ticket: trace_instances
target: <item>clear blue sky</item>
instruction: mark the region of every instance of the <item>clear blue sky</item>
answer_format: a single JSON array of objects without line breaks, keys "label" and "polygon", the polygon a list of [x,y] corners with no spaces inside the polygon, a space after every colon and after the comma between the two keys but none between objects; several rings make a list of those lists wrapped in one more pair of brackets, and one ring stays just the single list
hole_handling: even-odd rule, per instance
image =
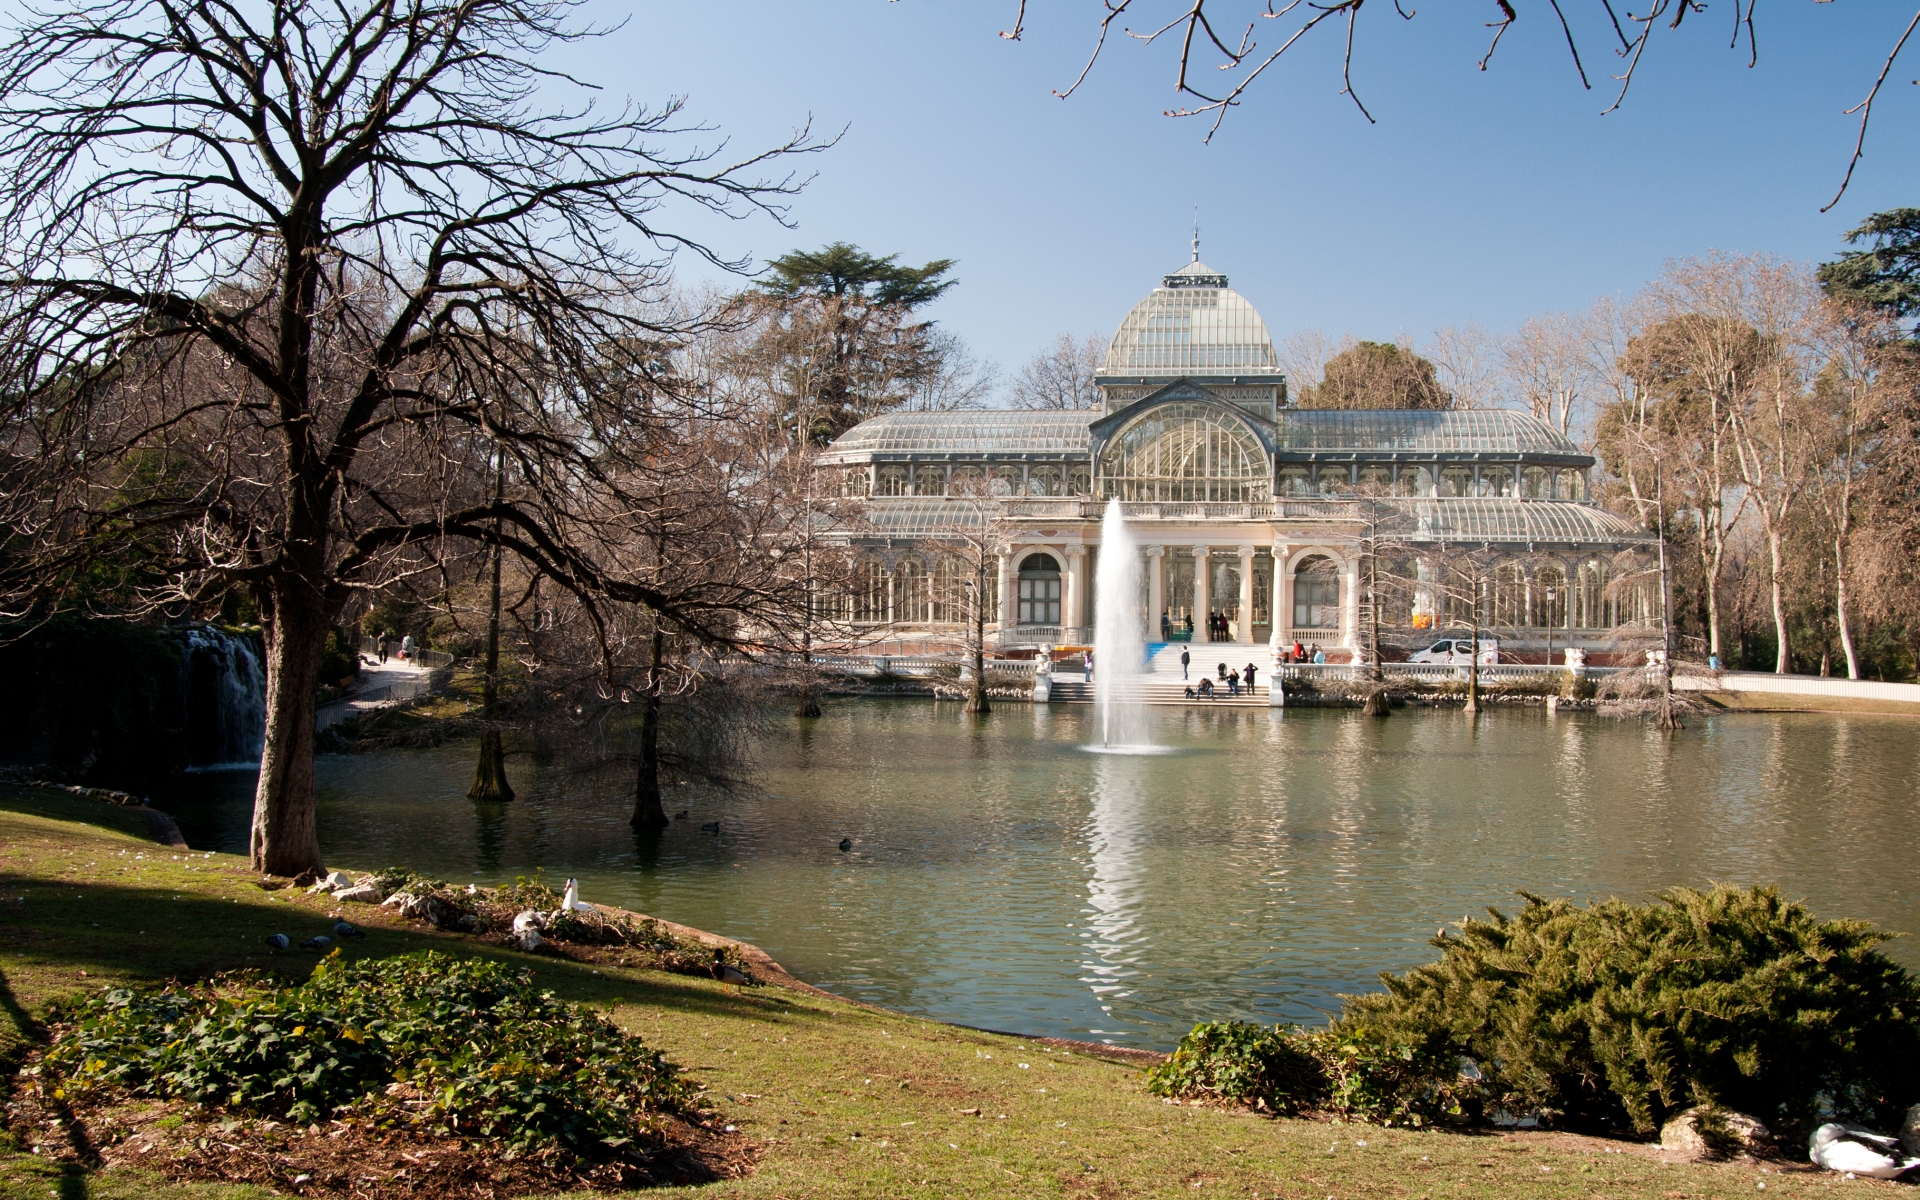
[{"label": "clear blue sky", "polygon": [[[1161,116],[1174,103],[1172,50],[1114,41],[1087,86],[1069,101],[1056,100],[1092,44],[1094,0],[1033,0],[1024,41],[1002,41],[1015,0],[721,0],[668,4],[643,0],[618,34],[570,53],[568,65],[612,92],[646,102],[684,93],[691,112],[745,148],[762,146],[803,120],[846,132],[837,148],[800,164],[818,176],[793,206],[791,231],[764,219],[729,225],[684,221],[729,253],[766,257],[839,239],[914,262],[954,257],[961,282],[932,314],[1010,370],[1061,331],[1110,333],[1132,303],[1186,258],[1192,206],[1200,203],[1203,257],[1258,306],[1276,336],[1308,325],[1383,339],[1473,321],[1504,332],[1530,314],[1637,288],[1671,256],[1758,249],[1810,262],[1833,256],[1843,232],[1873,210],[1919,204],[1920,44],[1887,82],[1865,160],[1838,209],[1821,214],[1844,169],[1855,125],[1842,111],[1862,97],[1913,8],[1890,0],[1787,1],[1761,6],[1759,67],[1729,48],[1731,0],[1656,38],[1623,110],[1603,117],[1617,60],[1588,12],[1581,46],[1595,90],[1582,91],[1546,5],[1526,4],[1487,73],[1477,70],[1493,2],[1429,0],[1405,23],[1385,3],[1365,9],[1354,79],[1379,124],[1369,126],[1340,94],[1338,34],[1295,47],[1206,145],[1203,123]],[[1561,0],[1571,15],[1599,9],[1596,0]],[[712,276],[688,262],[686,279]],[[1273,21],[1256,32],[1272,45]]]}]

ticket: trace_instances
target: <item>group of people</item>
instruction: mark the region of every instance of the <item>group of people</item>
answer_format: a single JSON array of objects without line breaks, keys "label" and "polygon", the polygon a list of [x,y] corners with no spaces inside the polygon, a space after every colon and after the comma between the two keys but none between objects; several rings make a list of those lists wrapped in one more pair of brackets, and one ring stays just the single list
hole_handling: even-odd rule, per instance
[{"label": "group of people", "polygon": [[1297,640],[1291,648],[1282,650],[1282,661],[1286,663],[1306,663],[1323,664],[1327,661],[1324,649],[1317,646],[1310,651]]},{"label": "group of people", "polygon": [[[1187,641],[1191,641],[1195,630],[1195,624],[1191,613],[1176,621],[1167,611],[1163,610],[1160,620],[1161,641],[1174,641],[1176,631],[1184,632]],[[1235,641],[1230,619],[1226,615],[1217,612],[1207,615],[1207,636],[1209,641]]]},{"label": "group of people", "polygon": [[[1249,695],[1254,692],[1257,666],[1250,662],[1242,669],[1230,670],[1225,663],[1218,664],[1217,677],[1230,696],[1240,695],[1243,684]],[[1185,688],[1185,698],[1190,699],[1214,699],[1217,692],[1214,679],[1203,675],[1196,684],[1188,684]],[[1183,680],[1188,679],[1191,660],[1190,651],[1183,650],[1180,658]]]}]

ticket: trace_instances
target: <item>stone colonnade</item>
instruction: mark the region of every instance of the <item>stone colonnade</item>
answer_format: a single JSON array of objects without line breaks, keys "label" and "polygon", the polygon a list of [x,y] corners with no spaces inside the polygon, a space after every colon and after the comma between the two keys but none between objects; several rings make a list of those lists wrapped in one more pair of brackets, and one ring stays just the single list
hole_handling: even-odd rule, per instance
[{"label": "stone colonnade", "polygon": [[[1269,549],[1272,563],[1268,619],[1274,638],[1289,637],[1293,630],[1294,572],[1300,561],[1315,554],[1327,557],[1339,567],[1341,625],[1324,633],[1338,642],[1323,643],[1357,650],[1360,582],[1358,560],[1337,547],[1321,543],[1295,543],[1278,536],[1268,543],[1236,539],[1229,542],[1171,540],[1142,544],[1146,573],[1149,640],[1156,640],[1158,615],[1169,608],[1167,551],[1185,546],[1193,556],[1193,612],[1206,614],[1222,597],[1212,597],[1212,565],[1221,558],[1236,562],[1238,570],[1236,641],[1251,642],[1254,636],[1255,557],[1261,548]],[[1002,628],[1011,628],[1018,615],[1016,590],[1020,563],[1032,554],[1048,554],[1062,565],[1061,627],[1084,628],[1093,625],[1089,564],[1091,547],[1083,543],[1037,541],[1003,546],[997,560]]]}]

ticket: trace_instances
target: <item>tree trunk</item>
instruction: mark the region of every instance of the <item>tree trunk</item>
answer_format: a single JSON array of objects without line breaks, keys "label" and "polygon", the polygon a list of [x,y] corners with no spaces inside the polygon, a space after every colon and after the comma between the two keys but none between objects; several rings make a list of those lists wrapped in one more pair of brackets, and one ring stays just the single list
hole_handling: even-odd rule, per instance
[{"label": "tree trunk", "polygon": [[1839,637],[1846,661],[1849,679],[1856,680],[1861,678],[1857,653],[1850,629],[1849,598],[1846,580],[1845,549],[1844,533],[1836,542],[1836,593],[1835,608]]},{"label": "tree trunk", "polygon": [[1478,609],[1480,581],[1476,578],[1472,584],[1473,590],[1471,636],[1471,650],[1469,667],[1468,690],[1465,711],[1469,713],[1477,713],[1479,706],[1478,658],[1480,643],[1480,621]]},{"label": "tree trunk", "polygon": [[[469,799],[506,802],[514,799],[514,793],[506,778],[502,735],[497,727],[489,727],[482,736],[474,781],[468,793]],[[490,617],[483,687],[482,718],[492,722],[498,698],[498,673],[501,603],[501,549],[497,544],[493,550]]]},{"label": "tree trunk", "polygon": [[468,793],[469,799],[486,801],[505,802],[515,799],[515,793],[507,781],[504,762],[504,746],[501,732],[496,728],[489,728],[482,735],[474,781]]},{"label": "tree trunk", "polygon": [[984,566],[986,559],[983,553],[976,568],[975,577],[971,647],[972,677],[968,698],[962,711],[971,715],[985,715],[991,712],[984,683],[984,625],[986,573]]},{"label": "tree trunk", "polygon": [[1662,691],[1657,727],[1663,731],[1672,732],[1680,728],[1673,704],[1673,645],[1671,621],[1671,592],[1664,517],[1664,477],[1662,471],[1657,477],[1657,499],[1659,551],[1659,577],[1662,629]]},{"label": "tree trunk", "polygon": [[813,617],[813,604],[810,583],[806,600],[807,608],[802,631],[802,687],[800,700],[793,714],[799,718],[816,718],[823,714],[817,699],[814,674],[811,658],[811,624]]},{"label": "tree trunk", "polygon": [[634,809],[630,824],[637,829],[659,829],[670,824],[663,807],[659,778],[659,738],[661,703],[661,672],[664,653],[664,633],[658,626],[656,618],[647,683],[644,694]]},{"label": "tree trunk", "polygon": [[1781,537],[1777,531],[1770,528],[1767,532],[1770,557],[1770,591],[1772,612],[1777,634],[1776,674],[1790,673],[1790,649],[1783,594],[1783,574],[1784,568]]},{"label": "tree trunk", "polygon": [[315,696],[328,618],[320,602],[296,582],[294,595],[275,594],[263,617],[266,664],[266,725],[249,844],[250,866],[261,873],[290,877],[325,871],[318,843],[315,818],[314,777]]}]

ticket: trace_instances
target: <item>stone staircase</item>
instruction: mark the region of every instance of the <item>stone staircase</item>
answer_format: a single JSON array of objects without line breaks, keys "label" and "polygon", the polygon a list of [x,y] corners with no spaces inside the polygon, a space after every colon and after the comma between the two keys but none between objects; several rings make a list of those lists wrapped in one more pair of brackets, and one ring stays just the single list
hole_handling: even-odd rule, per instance
[{"label": "stone staircase", "polygon": [[[1267,707],[1270,654],[1265,643],[1203,643],[1193,646],[1175,643],[1159,649],[1150,662],[1147,674],[1135,685],[1139,698],[1147,704],[1246,707]],[[1093,685],[1070,677],[1055,676],[1050,699],[1058,703],[1092,703]],[[1250,691],[1243,687],[1239,696],[1230,696],[1218,676],[1218,664],[1224,662],[1230,670],[1243,668],[1251,661],[1258,669],[1256,675],[1259,685]],[[1204,673],[1215,678],[1215,698],[1188,700],[1184,688],[1197,683]],[[1188,680],[1183,681],[1179,659],[1181,649],[1188,649],[1193,659]]]}]

